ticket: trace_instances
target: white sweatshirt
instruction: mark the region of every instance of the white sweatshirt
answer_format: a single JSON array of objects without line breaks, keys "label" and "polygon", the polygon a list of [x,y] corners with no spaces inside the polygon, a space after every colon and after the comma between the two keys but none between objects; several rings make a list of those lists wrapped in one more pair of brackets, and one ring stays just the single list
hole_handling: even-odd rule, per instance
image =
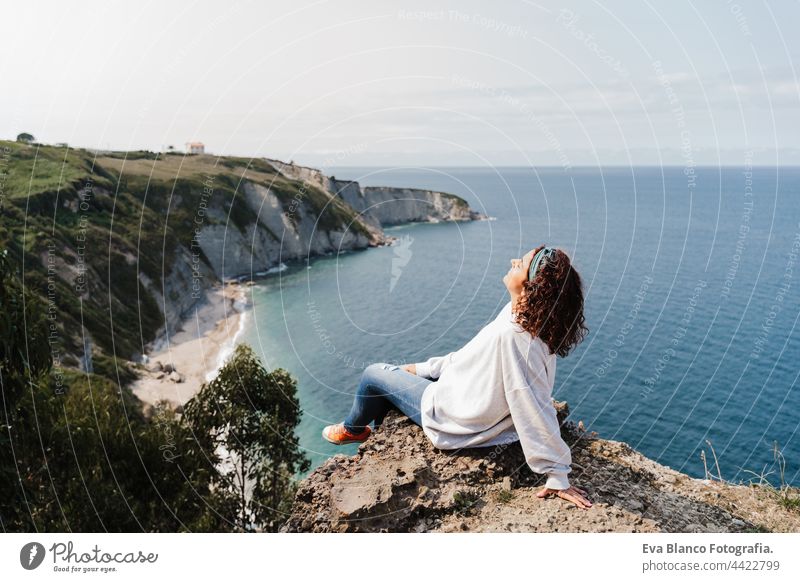
[{"label": "white sweatshirt", "polygon": [[441,357],[433,357],[416,365],[417,375],[430,379],[438,379],[426,388],[422,398],[421,414],[423,431],[438,449],[457,449],[471,447],[485,447],[511,443],[519,440],[530,468],[536,473],[549,475],[545,486],[554,489],[567,489],[570,485],[567,475],[571,470],[571,454],[568,445],[562,440],[556,413],[551,397],[556,369],[556,356],[539,337],[534,337],[515,322],[510,300],[498,316],[461,349]]}]

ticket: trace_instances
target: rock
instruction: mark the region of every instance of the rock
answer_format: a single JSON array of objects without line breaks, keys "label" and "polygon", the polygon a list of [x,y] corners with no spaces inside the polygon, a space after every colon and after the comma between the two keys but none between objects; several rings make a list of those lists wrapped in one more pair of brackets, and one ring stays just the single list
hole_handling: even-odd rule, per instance
[{"label": "rock", "polygon": [[163,371],[159,371],[154,374],[155,379],[162,379],[165,377],[165,373]]},{"label": "rock", "polygon": [[[760,495],[749,487],[716,483],[720,497],[712,496],[700,481],[665,467],[640,454],[624,443],[596,438],[565,419],[570,412],[565,403],[555,403],[564,441],[572,448],[573,462],[570,482],[588,491],[593,507],[583,512],[566,500],[555,497],[544,499],[535,496],[547,477],[530,472],[518,442],[499,449],[495,447],[448,451],[435,449],[420,428],[395,411],[389,413],[383,423],[352,457],[336,455],[317,468],[299,485],[292,511],[281,531],[290,532],[375,532],[452,531],[635,532],[746,531],[756,529],[755,515],[761,530],[800,531],[800,516],[780,506],[767,491]],[[515,495],[501,494],[513,490]]]},{"label": "rock", "polygon": [[153,373],[161,372],[163,368],[162,369],[162,365],[160,361],[156,361],[151,363],[145,368],[150,372]]},{"label": "rock", "polygon": [[626,509],[633,511],[640,511],[643,507],[642,503],[635,499],[628,499],[625,503]]},{"label": "rock", "polygon": [[419,487],[415,487],[417,473],[424,469],[424,462],[412,457],[391,463],[373,466],[366,462],[356,475],[342,478],[332,477],[331,503],[334,510],[345,517],[350,518],[396,511],[413,506],[415,502],[414,498],[419,497]]},{"label": "rock", "polygon": [[176,371],[172,371],[168,376],[169,380],[175,383],[182,383],[184,380],[184,376],[180,374]]},{"label": "rock", "polygon": [[171,363],[167,363],[162,366],[163,371],[168,374],[172,374],[171,373],[176,371],[175,365]]}]

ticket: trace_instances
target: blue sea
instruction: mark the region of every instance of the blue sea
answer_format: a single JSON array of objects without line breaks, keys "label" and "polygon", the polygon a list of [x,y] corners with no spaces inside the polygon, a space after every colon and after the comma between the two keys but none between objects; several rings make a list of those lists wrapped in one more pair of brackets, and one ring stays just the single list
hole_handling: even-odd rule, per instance
[{"label": "blue sea", "polygon": [[322,426],[343,420],[364,367],[374,362],[417,362],[461,348],[510,300],[502,281],[510,262],[543,242],[566,249],[584,280],[588,337],[567,358],[559,359],[553,397],[570,402],[571,418],[607,439],[622,440],[652,459],[696,477],[706,476],[702,452],[710,473],[734,482],[756,480],[763,473],[771,483],[800,485],[800,393],[797,388],[800,369],[800,168],[699,168],[422,168],[412,169],[336,168],[336,178],[357,180],[364,185],[410,186],[456,193],[494,220],[465,223],[415,224],[386,229],[403,244],[312,259],[308,265],[294,265],[252,287],[253,312],[241,339],[252,344],[269,368],[284,367],[297,378],[304,415],[298,437],[316,467],[334,453],[354,454],[357,446],[335,447],[320,439]]}]

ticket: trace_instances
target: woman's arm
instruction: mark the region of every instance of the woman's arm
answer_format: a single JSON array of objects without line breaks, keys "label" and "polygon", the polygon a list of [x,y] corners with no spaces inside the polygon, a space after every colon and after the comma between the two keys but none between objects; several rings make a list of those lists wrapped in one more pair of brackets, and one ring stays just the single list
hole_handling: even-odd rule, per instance
[{"label": "woman's arm", "polygon": [[413,364],[416,375],[433,380],[438,379],[444,370],[452,361],[453,355],[458,352],[454,351],[444,356],[430,358],[424,362]]},{"label": "woman's arm", "polygon": [[500,339],[504,386],[508,405],[527,462],[533,471],[548,476],[546,484],[536,495],[541,498],[555,495],[573,503],[580,508],[588,509],[593,506],[587,497],[587,492],[569,483],[568,475],[572,461],[569,447],[562,439],[556,411],[551,398],[552,387],[548,378],[544,354],[531,343],[517,343],[518,335]]},{"label": "woman's arm", "polygon": [[544,394],[534,386],[518,386],[506,390],[506,396],[511,414],[527,463],[535,473],[546,474],[548,478],[545,487],[549,489],[561,490],[571,488],[567,474],[571,471],[571,451],[561,437],[556,411],[548,395],[546,402]]},{"label": "woman's arm", "polygon": [[548,395],[546,404],[534,395],[534,388],[525,387],[507,391],[507,397],[526,460],[533,471],[548,476],[545,486],[537,493],[538,497],[543,498],[555,495],[572,503],[583,510],[593,507],[586,491],[570,484],[567,475],[570,471],[571,459],[570,449],[562,439],[555,409]]}]

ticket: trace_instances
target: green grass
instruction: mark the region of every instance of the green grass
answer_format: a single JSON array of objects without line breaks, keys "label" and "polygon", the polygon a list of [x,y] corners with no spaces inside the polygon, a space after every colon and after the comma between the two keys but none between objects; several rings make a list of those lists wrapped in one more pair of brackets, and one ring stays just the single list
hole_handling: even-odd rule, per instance
[{"label": "green grass", "polygon": [[137,150],[133,151],[127,151],[104,153],[103,156],[118,159],[135,160],[144,159],[154,160],[159,158],[160,154],[145,150]]},{"label": "green grass", "polygon": [[480,499],[478,495],[469,490],[459,490],[454,493],[453,498],[453,508],[456,513],[463,515],[468,515],[473,512],[477,503]]},{"label": "green grass", "polygon": [[4,176],[4,192],[11,200],[39,194],[71,189],[91,174],[91,159],[86,157],[78,151],[48,146],[29,145],[7,141],[0,141],[0,154],[7,155],[9,159],[2,169]]},{"label": "green grass", "polygon": [[505,504],[509,503],[514,497],[514,492],[505,490],[500,490],[495,494],[495,498],[498,503]]},{"label": "green grass", "polygon": [[800,511],[800,496],[795,491],[794,495],[790,495],[787,491],[780,491],[778,497],[778,503],[783,507],[789,510],[794,511]]},{"label": "green grass", "polygon": [[[786,483],[785,476],[786,461],[778,444],[775,440],[772,445],[773,460],[772,469],[769,469],[765,466],[760,473],[747,469],[743,471],[754,476],[746,484],[740,481],[739,485],[747,485],[764,490],[774,499],[776,503],[787,510],[800,512],[800,488],[790,486]],[[722,478],[718,462],[712,443],[707,439],[706,442],[710,448],[717,474],[712,474],[707,465],[705,452],[701,450],[701,458],[704,463],[706,479],[719,481],[731,485],[736,484]],[[770,483],[769,476],[778,471],[778,485]]]},{"label": "green grass", "polygon": [[464,207],[468,207],[468,203],[462,198],[453,194],[447,193],[442,192],[442,197],[449,199],[457,206]]}]

